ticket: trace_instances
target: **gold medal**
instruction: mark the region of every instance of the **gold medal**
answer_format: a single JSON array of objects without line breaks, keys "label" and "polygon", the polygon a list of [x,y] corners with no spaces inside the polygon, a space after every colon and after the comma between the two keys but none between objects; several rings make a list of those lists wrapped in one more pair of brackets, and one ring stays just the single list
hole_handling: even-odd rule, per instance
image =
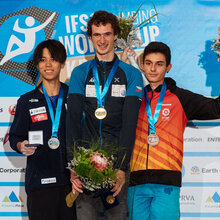
[{"label": "gold medal", "polygon": [[113,204],[115,201],[115,197],[114,199],[113,195],[108,195],[106,198],[107,203],[109,204]]},{"label": "gold medal", "polygon": [[147,143],[152,146],[158,145],[159,141],[159,137],[154,133],[152,133],[148,135],[147,139]]},{"label": "gold medal", "polygon": [[95,117],[100,120],[105,118],[107,116],[107,112],[105,108],[103,107],[98,107],[95,111]]}]

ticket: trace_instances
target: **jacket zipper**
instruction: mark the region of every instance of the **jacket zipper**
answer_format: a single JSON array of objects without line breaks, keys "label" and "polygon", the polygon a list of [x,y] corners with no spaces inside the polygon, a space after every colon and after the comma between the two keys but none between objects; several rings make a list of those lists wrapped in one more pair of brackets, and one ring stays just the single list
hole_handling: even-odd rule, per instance
[{"label": "jacket zipper", "polygon": [[[99,127],[100,142],[100,147],[101,149],[103,144],[102,131],[102,120],[100,120]],[[101,63],[102,66],[104,70],[103,75],[104,73],[104,78],[102,88],[102,91],[106,82],[106,63]],[[105,104],[104,102],[103,105]],[[100,75],[102,75],[101,73]]]},{"label": "jacket zipper", "polygon": [[[147,154],[146,165],[146,169],[148,169],[148,164],[149,150],[149,145],[147,142]],[[149,101],[151,106],[151,102],[153,98],[154,91],[152,89],[152,92],[150,100]],[[150,132],[149,122],[148,125],[148,136]],[[147,93],[147,95],[148,95],[148,94]]]}]

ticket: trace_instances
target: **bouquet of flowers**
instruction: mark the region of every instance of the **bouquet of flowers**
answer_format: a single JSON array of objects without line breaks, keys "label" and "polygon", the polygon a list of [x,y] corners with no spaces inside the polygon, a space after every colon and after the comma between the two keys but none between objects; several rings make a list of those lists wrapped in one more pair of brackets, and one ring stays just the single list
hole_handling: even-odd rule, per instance
[{"label": "bouquet of flowers", "polygon": [[[133,16],[123,17],[121,12],[119,15],[119,19],[120,33],[118,37],[115,42],[115,47],[123,50],[128,47],[132,48],[135,47],[140,47],[143,43],[137,36],[137,31],[139,27],[142,27],[154,17],[157,16],[159,16],[154,5],[155,13],[155,14],[146,20],[142,22],[142,23],[135,27],[134,24],[135,21],[137,17],[137,14],[141,8],[143,4],[143,2],[136,11],[134,15]],[[133,56],[129,56],[128,54],[128,58],[130,62],[130,64],[139,69],[139,68]],[[146,79],[144,74],[142,72],[142,74],[144,85],[147,85],[148,83]]]},{"label": "bouquet of flowers", "polygon": [[[120,148],[116,148],[115,146],[105,145],[100,148],[100,140],[96,143],[89,143],[90,148],[86,148],[82,146],[77,146],[77,148],[75,143],[73,154],[73,159],[69,162],[67,167],[70,171],[75,173],[75,174],[79,179],[81,181],[84,188],[90,191],[95,191],[105,189],[109,189],[113,188],[116,183],[116,176],[118,169],[114,168],[116,161],[116,155]],[[66,199],[67,207],[71,207],[74,201],[77,197],[79,193],[77,191],[74,195],[72,192],[67,195]]]},{"label": "bouquet of flowers", "polygon": [[214,50],[217,54],[219,63],[220,61],[220,26],[218,30],[218,35],[216,39],[213,40],[214,44],[212,45],[211,46],[212,50]]},{"label": "bouquet of flowers", "polygon": [[120,33],[115,43],[115,46],[121,49],[125,49],[127,47],[139,47],[144,43],[138,38],[137,37],[137,31],[139,27],[143,27],[143,25],[150,21],[150,20],[156,16],[159,16],[154,5],[155,13],[155,14],[146,20],[142,22],[142,23],[135,27],[134,24],[135,21],[137,17],[137,15],[143,4],[143,2],[136,11],[134,15],[133,16],[123,17],[121,12],[119,15],[119,19]]}]

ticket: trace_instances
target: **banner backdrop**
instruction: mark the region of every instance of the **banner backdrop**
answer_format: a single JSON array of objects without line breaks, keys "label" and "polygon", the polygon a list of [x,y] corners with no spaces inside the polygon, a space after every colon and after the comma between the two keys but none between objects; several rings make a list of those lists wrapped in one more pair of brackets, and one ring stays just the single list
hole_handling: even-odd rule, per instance
[{"label": "banner backdrop", "polygon": [[[38,43],[46,39],[55,39],[63,43],[67,51],[67,61],[60,80],[68,83],[73,68],[94,57],[94,49],[86,34],[86,24],[91,14],[98,10],[106,10],[118,15],[121,11],[125,17],[132,15],[143,2],[138,0],[98,0],[94,1],[88,0],[31,0],[27,1],[21,0],[0,0],[0,121],[0,219],[27,219],[26,196],[24,189],[24,177],[27,158],[11,150],[8,141],[8,132],[15,113],[17,100],[19,96],[33,89],[40,82],[39,74],[33,64],[33,52]],[[137,15],[136,26],[155,14],[155,6],[159,15],[155,17],[146,25],[138,31],[138,35],[143,42],[142,46],[134,49],[138,55],[137,59],[140,63],[140,55],[147,44],[152,41],[162,41],[170,46],[172,53],[172,61],[173,67],[168,75],[175,79],[178,86],[206,96],[220,96],[220,64],[217,60],[217,55],[211,50],[212,40],[217,36],[220,18],[220,0],[189,0],[185,1],[175,0],[157,0],[152,3],[146,1]],[[220,120],[202,122],[198,121],[190,122],[185,132],[184,142],[185,142],[183,173],[183,179],[180,199],[182,220],[201,220],[220,219]],[[119,56],[121,51],[117,49]]]}]

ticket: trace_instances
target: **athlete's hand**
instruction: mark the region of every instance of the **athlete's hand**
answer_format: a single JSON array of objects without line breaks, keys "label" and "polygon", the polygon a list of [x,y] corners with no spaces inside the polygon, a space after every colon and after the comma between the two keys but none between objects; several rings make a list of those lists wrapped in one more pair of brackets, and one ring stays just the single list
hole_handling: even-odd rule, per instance
[{"label": "athlete's hand", "polygon": [[116,184],[114,187],[114,188],[110,191],[115,193],[113,195],[114,197],[117,196],[119,194],[125,182],[125,172],[121,170],[119,170],[116,175],[117,175],[117,179]]},{"label": "athlete's hand", "polygon": [[26,156],[29,156],[34,154],[36,149],[38,148],[34,146],[28,147],[24,146],[29,143],[27,140],[22,141],[24,142],[19,142],[17,143],[17,147],[18,151],[19,151]]},{"label": "athlete's hand", "polygon": [[129,62],[128,56],[131,56],[135,57],[136,55],[135,50],[134,52],[133,48],[128,47],[126,48],[125,48],[122,54],[121,60],[124,62],[128,64],[130,64],[130,60]]},{"label": "athlete's hand", "polygon": [[76,175],[75,172],[71,171],[70,172],[70,180],[72,184],[72,191],[75,195],[76,190],[77,191],[81,193],[83,193],[83,189],[82,191],[83,188],[82,183]]}]

